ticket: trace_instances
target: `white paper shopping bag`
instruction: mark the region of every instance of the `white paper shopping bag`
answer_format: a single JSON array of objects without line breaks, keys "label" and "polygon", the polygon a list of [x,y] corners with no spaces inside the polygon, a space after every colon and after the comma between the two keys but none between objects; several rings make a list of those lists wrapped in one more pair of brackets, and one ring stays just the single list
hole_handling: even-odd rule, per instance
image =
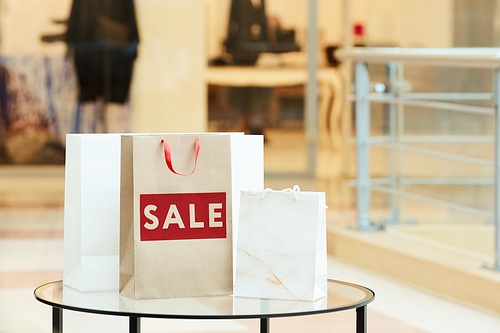
[{"label": "white paper shopping bag", "polygon": [[325,192],[301,192],[297,185],[293,190],[273,191],[269,189],[262,191],[242,191],[241,195],[239,228],[237,246],[235,296],[239,296],[314,301],[327,295],[327,266]]},{"label": "white paper shopping bag", "polygon": [[67,134],[66,141],[65,187],[64,220],[64,248],[63,283],[81,291],[117,290],[119,286],[119,264],[120,164],[120,134]]},{"label": "white paper shopping bag", "polygon": [[238,201],[235,192],[239,194],[241,187],[263,188],[263,141],[261,136],[245,136],[241,134],[206,134],[159,134],[122,136],[121,177],[120,268],[120,291],[122,295],[135,299],[201,296],[230,294],[233,289],[233,233],[234,217],[238,215]]}]

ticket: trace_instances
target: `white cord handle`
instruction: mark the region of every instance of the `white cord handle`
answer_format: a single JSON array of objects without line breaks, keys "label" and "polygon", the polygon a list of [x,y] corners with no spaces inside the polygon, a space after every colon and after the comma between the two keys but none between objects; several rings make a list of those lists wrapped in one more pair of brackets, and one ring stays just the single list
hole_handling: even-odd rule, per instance
[{"label": "white cord handle", "polygon": [[[298,200],[298,193],[300,192],[300,188],[299,185],[294,185],[293,188],[288,188],[281,190],[281,192],[286,193],[292,193],[295,200]],[[266,188],[263,192],[261,198],[262,199],[266,197],[270,192],[274,192],[273,191],[271,188]]]},{"label": "white cord handle", "polygon": [[[298,193],[300,192],[300,188],[299,185],[294,185],[293,188],[287,188],[280,191],[281,192],[286,194],[291,193],[296,202],[298,199]],[[270,193],[274,191],[270,188],[266,188],[262,193],[261,197],[259,198],[262,200]],[[328,205],[324,205],[324,209],[328,209]]]}]

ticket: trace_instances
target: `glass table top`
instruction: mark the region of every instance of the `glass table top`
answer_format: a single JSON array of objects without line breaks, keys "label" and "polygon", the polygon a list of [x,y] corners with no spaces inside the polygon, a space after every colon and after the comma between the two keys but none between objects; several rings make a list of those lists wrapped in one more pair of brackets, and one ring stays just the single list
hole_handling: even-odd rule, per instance
[{"label": "glass table top", "polygon": [[328,280],[328,295],[316,301],[285,300],[238,297],[232,295],[184,298],[148,299],[134,300],[124,296],[120,295],[118,291],[82,292],[64,285],[61,280],[45,284],[35,289],[34,294],[36,299],[41,302],[56,307],[71,310],[93,313],[127,316],[190,319],[227,319],[295,316],[340,311],[362,307],[373,301],[374,293],[366,287],[336,280]]}]

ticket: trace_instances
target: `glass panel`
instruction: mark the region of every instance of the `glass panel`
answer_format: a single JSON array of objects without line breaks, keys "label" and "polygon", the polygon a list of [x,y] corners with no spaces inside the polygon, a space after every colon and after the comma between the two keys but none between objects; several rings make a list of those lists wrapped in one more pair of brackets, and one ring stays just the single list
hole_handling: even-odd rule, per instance
[{"label": "glass panel", "polygon": [[[205,132],[207,127],[205,68],[206,64],[204,20],[204,1],[195,0],[169,1],[141,0],[103,0],[99,1],[73,0],[26,1],[0,0],[0,164],[64,164],[65,133],[124,132]],[[25,21],[31,24],[18,24]]]},{"label": "glass panel", "polygon": [[[227,1],[213,0],[208,2],[208,56],[210,65],[207,71],[208,75],[209,131],[240,131],[265,135],[265,164],[266,172],[277,173],[285,172],[302,173],[308,171],[308,161],[317,157],[308,155],[311,151],[307,143],[315,133],[306,134],[305,123],[305,86],[307,82],[307,55],[306,51],[308,23],[308,0],[264,0]],[[339,20],[333,24],[328,12],[339,12],[340,3],[335,3],[328,1],[318,1],[322,9],[318,14],[321,43],[321,65],[326,68],[326,47],[339,42],[340,29],[332,33],[332,26],[339,27]],[[330,96],[320,92],[318,96],[326,102]],[[318,121],[324,126],[328,112]]]}]

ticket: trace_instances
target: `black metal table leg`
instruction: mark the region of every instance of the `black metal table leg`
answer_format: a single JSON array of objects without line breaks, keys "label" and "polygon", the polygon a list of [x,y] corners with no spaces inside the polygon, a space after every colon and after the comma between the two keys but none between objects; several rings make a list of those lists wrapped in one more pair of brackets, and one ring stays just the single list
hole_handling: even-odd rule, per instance
[{"label": "black metal table leg", "polygon": [[367,331],[367,310],[366,306],[362,306],[364,307],[357,308],[356,311],[356,333],[366,333]]},{"label": "black metal table leg", "polygon": [[260,333],[269,333],[270,323],[270,319],[268,318],[260,318]]},{"label": "black metal table leg", "polygon": [[53,307],[52,310],[53,315],[52,316],[52,332],[55,333],[62,333],[63,331],[63,310],[59,308]]},{"label": "black metal table leg", "polygon": [[139,333],[141,332],[140,321],[141,318],[139,317],[130,316],[129,319],[129,333]]}]

